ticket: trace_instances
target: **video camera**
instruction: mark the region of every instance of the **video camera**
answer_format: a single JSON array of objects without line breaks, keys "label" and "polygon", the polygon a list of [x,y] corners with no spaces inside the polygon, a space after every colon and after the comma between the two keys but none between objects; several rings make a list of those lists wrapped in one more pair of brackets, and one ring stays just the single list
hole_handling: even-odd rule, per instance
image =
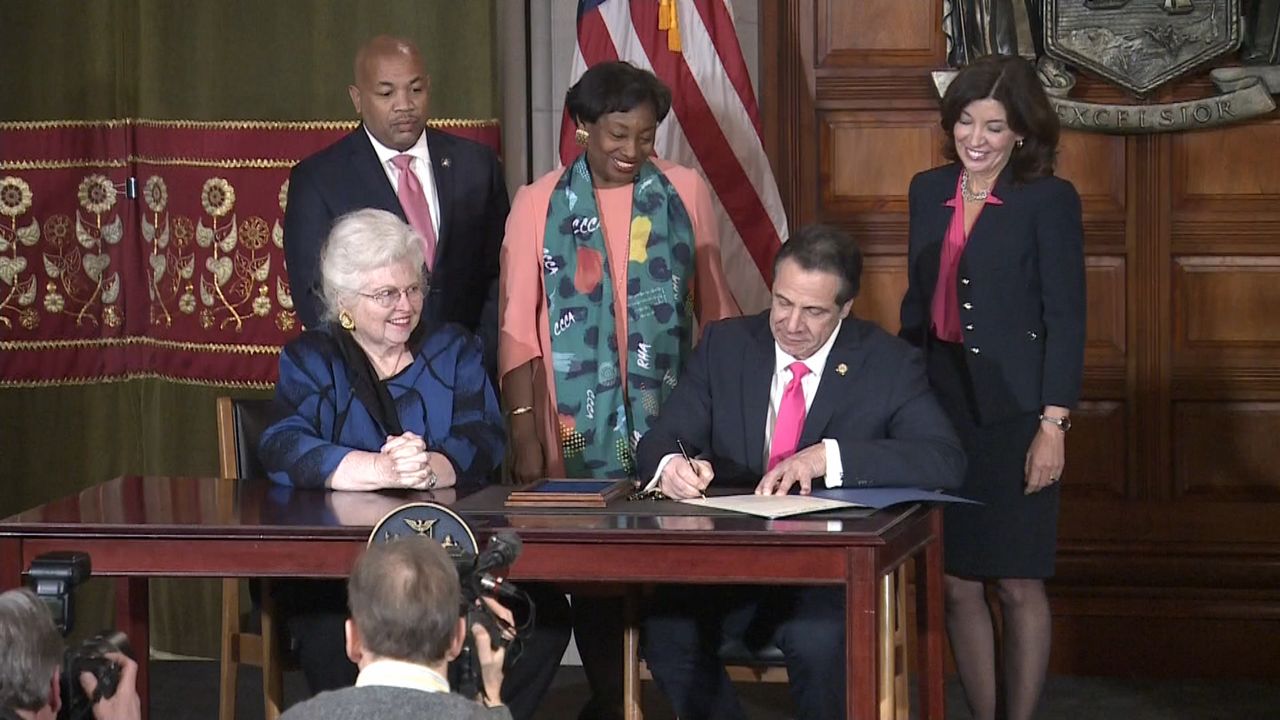
[{"label": "video camera", "polygon": [[528,595],[514,584],[492,575],[491,571],[512,565],[521,553],[522,542],[515,533],[505,532],[493,535],[484,550],[480,552],[474,533],[463,519],[447,507],[433,503],[411,503],[395,509],[376,524],[369,538],[369,544],[389,542],[405,537],[425,537],[440,542],[454,563],[461,588],[461,613],[467,617],[467,635],[462,652],[449,669],[449,681],[455,691],[466,697],[474,697],[480,689],[479,664],[474,652],[474,638],[469,630],[473,623],[479,623],[488,631],[492,648],[496,650],[504,644],[504,629],[499,621],[480,599],[487,596],[503,601],[511,609],[516,621],[515,626],[505,629],[514,635],[508,646],[507,664],[518,659],[522,641],[532,634],[535,623],[535,607]]},{"label": "video camera", "polygon": [[[61,689],[62,707],[58,715],[59,720],[77,720],[91,715],[93,705],[101,699],[112,697],[117,690],[121,675],[121,666],[105,656],[109,653],[130,654],[127,638],[123,633],[115,631],[101,633],[65,650],[61,672]],[[28,574],[30,587],[49,609],[59,632],[65,637],[71,632],[74,622],[74,589],[91,575],[91,557],[85,552],[58,551],[40,555],[33,562]],[[86,695],[79,681],[82,672],[90,672],[98,681],[93,697]]]}]

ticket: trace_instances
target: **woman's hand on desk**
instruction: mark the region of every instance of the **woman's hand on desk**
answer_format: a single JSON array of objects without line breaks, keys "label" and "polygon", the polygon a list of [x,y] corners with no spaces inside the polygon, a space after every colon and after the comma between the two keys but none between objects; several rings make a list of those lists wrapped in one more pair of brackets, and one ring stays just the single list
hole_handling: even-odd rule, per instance
[{"label": "woman's hand on desk", "polygon": [[329,489],[351,491],[373,491],[385,489],[437,490],[454,486],[457,481],[457,472],[449,458],[442,453],[428,451],[422,438],[410,431],[399,436],[389,437],[378,452],[353,450],[346,455],[326,484]]},{"label": "woman's hand on desk", "polygon": [[405,432],[401,436],[389,436],[380,453],[391,460],[394,473],[392,482],[384,487],[420,490],[432,490],[450,487],[456,484],[456,471],[449,459],[441,453],[428,451],[424,439],[411,432]]},{"label": "woman's hand on desk", "polygon": [[383,472],[384,488],[401,488],[424,489],[429,475],[428,455],[425,442],[420,436],[410,432],[406,432],[398,436],[389,436],[380,450],[380,454],[387,460],[382,464],[384,468],[390,463],[390,473]]}]

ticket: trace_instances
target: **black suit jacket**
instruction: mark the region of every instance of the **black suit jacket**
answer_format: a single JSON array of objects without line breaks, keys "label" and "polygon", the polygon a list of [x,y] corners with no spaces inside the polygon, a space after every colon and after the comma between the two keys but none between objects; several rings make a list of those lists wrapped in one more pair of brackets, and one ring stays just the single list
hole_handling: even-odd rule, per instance
[{"label": "black suit jacket", "polygon": [[[1004,204],[986,204],[974,225],[959,264],[957,288],[966,357],[982,423],[988,423],[1039,410],[1046,405],[1074,407],[1079,399],[1083,367],[1086,307],[1081,203],[1070,182],[1050,176],[1022,184],[1013,183],[1011,169],[1005,168],[992,191]],[[938,276],[942,244],[954,210],[943,204],[954,196],[961,165],[953,164],[917,174],[910,184],[909,286],[901,307],[901,336],[915,345],[926,347],[931,330],[931,305]]]},{"label": "black suit jacket", "polygon": [[[928,385],[920,353],[872,323],[846,317],[830,353],[798,445],[802,449],[828,438],[839,441],[845,486],[903,486],[952,489],[962,482],[965,460],[961,444]],[[638,445],[640,478],[651,478],[663,456],[678,452],[677,437],[690,453],[708,458],[716,471],[715,485],[755,486],[764,472],[764,435],[775,363],[775,346],[766,313],[724,320],[708,325],[694,355],[650,430]]]},{"label": "black suit jacket", "polygon": [[[425,133],[441,212],[431,285],[424,307],[424,321],[457,323],[482,336],[488,360],[496,354],[498,259],[510,202],[496,154],[485,145],[428,128]],[[389,182],[363,126],[339,141],[300,162],[291,172],[284,226],[285,253],[294,306],[305,327],[318,327],[322,308],[318,256],[334,221],[343,214],[365,208],[384,209],[406,219],[393,186]]]}]

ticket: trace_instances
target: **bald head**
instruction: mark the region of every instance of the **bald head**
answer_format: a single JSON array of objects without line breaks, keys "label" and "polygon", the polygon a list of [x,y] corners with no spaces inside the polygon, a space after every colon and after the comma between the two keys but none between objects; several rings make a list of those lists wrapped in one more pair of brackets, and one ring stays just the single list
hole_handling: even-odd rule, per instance
[{"label": "bald head", "polygon": [[401,151],[407,150],[417,142],[425,127],[430,82],[420,52],[414,44],[406,39],[387,35],[379,35],[368,40],[357,52],[353,68],[354,82],[348,90],[355,109],[374,138],[383,145]]},{"label": "bald head", "polygon": [[359,86],[363,74],[368,72],[368,64],[381,58],[394,58],[398,56],[416,60],[419,66],[423,66],[420,53],[416,45],[411,41],[405,38],[389,35],[378,35],[367,40],[357,51],[354,62],[353,74],[354,82]]}]

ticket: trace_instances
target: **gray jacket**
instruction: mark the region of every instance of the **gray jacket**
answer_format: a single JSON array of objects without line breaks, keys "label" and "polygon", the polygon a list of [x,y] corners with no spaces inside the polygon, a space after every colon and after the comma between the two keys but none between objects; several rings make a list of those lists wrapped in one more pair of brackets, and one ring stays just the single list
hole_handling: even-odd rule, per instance
[{"label": "gray jacket", "polygon": [[456,694],[423,691],[389,686],[363,686],[325,692],[292,707],[282,715],[281,720],[367,720],[372,717],[381,720],[511,720],[510,711],[504,706],[489,708]]}]

